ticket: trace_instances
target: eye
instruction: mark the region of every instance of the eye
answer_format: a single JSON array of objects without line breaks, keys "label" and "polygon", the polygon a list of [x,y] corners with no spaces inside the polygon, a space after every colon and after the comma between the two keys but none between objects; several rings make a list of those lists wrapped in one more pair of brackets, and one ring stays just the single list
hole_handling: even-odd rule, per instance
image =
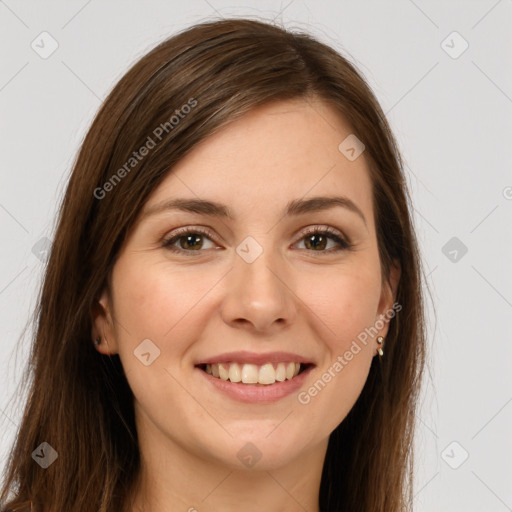
[{"label": "eye", "polygon": [[[326,253],[336,253],[343,250],[350,250],[354,247],[350,241],[346,240],[340,232],[328,226],[315,226],[308,229],[301,239],[297,243],[304,242],[306,248],[309,252]],[[186,254],[191,256],[194,252],[197,253],[204,249],[216,248],[212,241],[213,235],[209,230],[201,228],[193,228],[187,227],[174,232],[173,236],[163,241],[163,247],[175,253]],[[325,250],[328,245],[329,241],[334,242],[336,247]],[[205,237],[213,246],[205,246],[204,241]]]},{"label": "eye", "polygon": [[[207,238],[211,243],[211,236],[210,231],[199,228],[184,228],[179,230],[170,238],[163,242],[163,247],[168,249],[173,252],[182,253],[200,252],[201,248],[205,248],[203,246],[202,238]],[[178,242],[179,247],[175,246]],[[207,249],[212,247],[206,247]]]},{"label": "eye", "polygon": [[[307,250],[310,250],[314,252],[332,253],[344,250],[350,250],[354,245],[348,241],[336,230],[328,226],[323,227],[321,226],[316,226],[308,229],[305,235],[301,238],[300,242],[304,241]],[[328,250],[323,250],[327,247],[329,239],[337,244],[338,248],[332,248]]]}]

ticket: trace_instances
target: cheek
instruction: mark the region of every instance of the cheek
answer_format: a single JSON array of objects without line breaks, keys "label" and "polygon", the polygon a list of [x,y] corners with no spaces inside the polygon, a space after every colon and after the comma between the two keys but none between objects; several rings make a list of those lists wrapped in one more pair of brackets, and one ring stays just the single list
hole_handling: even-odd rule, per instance
[{"label": "cheek", "polygon": [[[181,268],[171,268],[167,262],[148,262],[141,259],[140,263],[132,261],[128,264],[120,260],[113,273],[112,286],[115,291],[113,298],[115,306],[116,332],[120,359],[130,386],[139,404],[145,404],[145,413],[152,415],[154,421],[158,421],[159,413],[164,418],[170,413],[161,410],[161,404],[189,403],[190,397],[174,377],[178,375],[182,368],[190,363],[186,353],[203,332],[207,316],[204,310],[205,296],[214,286],[220,276],[197,271],[191,272]],[[141,358],[143,353],[149,353],[150,364],[146,366]]]},{"label": "cheek", "polygon": [[380,273],[377,267],[373,267],[366,262],[361,265],[349,265],[332,270],[323,277],[317,274],[315,287],[311,287],[311,279],[305,279],[301,282],[302,296],[306,297],[305,304],[314,314],[308,315],[315,323],[315,329],[325,352],[325,358],[317,370],[311,386],[299,397],[299,401],[308,411],[315,410],[316,415],[322,418],[328,431],[332,430],[344,419],[355,403],[365,384],[373,357],[375,348],[370,335],[370,328],[374,325],[380,293]]},{"label": "cheek", "polygon": [[189,322],[190,314],[200,303],[202,298],[215,283],[214,276],[198,272],[189,272],[185,270],[160,263],[146,264],[142,263],[138,265],[131,265],[129,269],[120,267],[117,281],[114,275],[113,286],[116,291],[115,301],[117,319],[129,333],[132,341],[148,338],[165,346],[166,350],[170,347],[177,348],[182,337],[178,335],[186,326],[189,337],[197,322]]},{"label": "cheek", "polygon": [[312,313],[309,317],[318,319],[319,328],[323,334],[322,338],[330,349],[332,357],[336,357],[341,351],[345,351],[360,334],[375,324],[380,294],[380,273],[367,264],[339,266],[336,270],[328,269],[322,274],[316,274],[315,278],[302,275],[299,287],[299,295]]}]

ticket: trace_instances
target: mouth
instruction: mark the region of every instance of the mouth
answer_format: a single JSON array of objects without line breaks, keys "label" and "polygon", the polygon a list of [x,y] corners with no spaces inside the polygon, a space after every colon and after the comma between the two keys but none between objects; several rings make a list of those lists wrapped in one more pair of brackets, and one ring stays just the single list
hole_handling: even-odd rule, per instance
[{"label": "mouth", "polygon": [[248,363],[227,362],[217,363],[198,364],[196,367],[216,379],[233,383],[242,384],[247,384],[261,386],[270,386],[277,383],[293,380],[311,368],[315,366],[313,363],[307,363],[290,361],[284,362],[274,363],[267,363],[259,365]]}]

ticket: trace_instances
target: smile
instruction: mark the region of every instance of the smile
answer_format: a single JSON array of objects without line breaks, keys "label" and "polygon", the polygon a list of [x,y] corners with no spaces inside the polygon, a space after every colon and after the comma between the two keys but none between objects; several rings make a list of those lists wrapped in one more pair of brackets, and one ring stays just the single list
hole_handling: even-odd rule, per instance
[{"label": "smile", "polygon": [[234,363],[217,363],[201,365],[199,367],[204,371],[215,378],[236,383],[269,385],[287,380],[291,380],[304,371],[309,364],[293,362],[266,363],[262,365],[258,365],[249,363]]}]

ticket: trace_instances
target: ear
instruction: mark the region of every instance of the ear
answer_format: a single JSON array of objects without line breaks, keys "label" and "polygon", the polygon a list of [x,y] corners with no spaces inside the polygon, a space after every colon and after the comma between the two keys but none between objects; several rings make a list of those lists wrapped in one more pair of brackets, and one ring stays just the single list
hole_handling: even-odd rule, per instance
[{"label": "ear", "polygon": [[385,320],[389,317],[389,312],[387,316],[386,312],[394,311],[393,306],[395,299],[401,274],[401,268],[397,260],[394,260],[391,266],[389,274],[389,279],[384,279],[376,320],[376,321],[380,318],[385,321],[385,326],[379,335],[386,337],[389,327],[389,322]]},{"label": "ear", "polygon": [[118,353],[118,349],[117,340],[111,313],[111,301],[107,288],[105,288],[102,293],[99,299],[96,299],[91,309],[92,331],[91,329],[92,340],[100,339],[99,345],[93,345],[97,351],[105,355],[109,355]]}]

